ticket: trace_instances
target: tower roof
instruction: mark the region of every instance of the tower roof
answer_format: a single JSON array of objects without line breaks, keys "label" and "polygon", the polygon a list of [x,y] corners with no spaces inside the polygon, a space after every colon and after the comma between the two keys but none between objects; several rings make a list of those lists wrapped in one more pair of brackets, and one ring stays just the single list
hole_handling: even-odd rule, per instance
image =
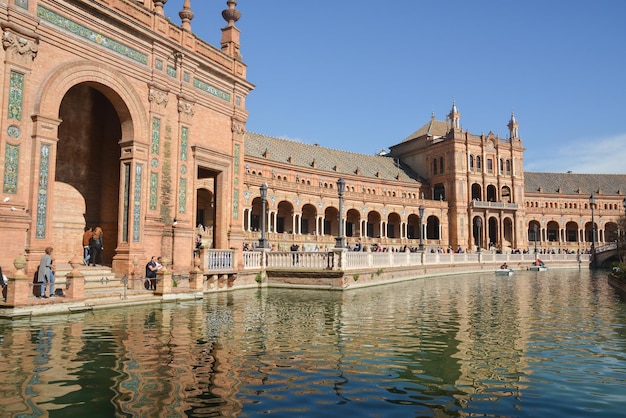
[{"label": "tower roof", "polygon": [[441,121],[435,119],[433,114],[430,121],[404,139],[402,142],[407,142],[424,136],[441,137],[446,135],[449,129],[448,123]]}]

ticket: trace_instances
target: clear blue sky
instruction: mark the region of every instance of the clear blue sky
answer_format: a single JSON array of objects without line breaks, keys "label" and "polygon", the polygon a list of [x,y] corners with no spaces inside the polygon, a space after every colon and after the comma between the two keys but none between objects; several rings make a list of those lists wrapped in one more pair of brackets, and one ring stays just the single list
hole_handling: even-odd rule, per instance
[{"label": "clear blue sky", "polygon": [[[250,114],[247,125],[248,131],[349,151],[371,154],[398,143],[428,121],[433,111],[438,120],[445,120],[454,99],[461,114],[461,127],[475,134],[491,132],[508,138],[507,124],[514,110],[525,147],[525,170],[586,173],[626,173],[626,0],[534,0],[514,1],[492,0],[471,1],[377,0],[239,0],[237,8],[243,15],[236,25],[241,31],[241,51],[248,68],[248,80],[256,86],[246,101]],[[226,24],[220,13],[226,6],[226,0],[191,0],[193,32],[218,48],[222,29]],[[179,25],[183,0],[168,0],[165,14]]]}]

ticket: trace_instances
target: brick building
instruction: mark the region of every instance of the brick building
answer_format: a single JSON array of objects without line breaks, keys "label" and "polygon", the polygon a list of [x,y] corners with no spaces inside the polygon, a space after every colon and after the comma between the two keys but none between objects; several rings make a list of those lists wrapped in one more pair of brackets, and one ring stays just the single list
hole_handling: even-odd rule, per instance
[{"label": "brick building", "polygon": [[[268,183],[267,236],[276,249],[287,249],[295,243],[305,249],[333,247],[341,218],[349,245],[378,243],[384,246],[475,250],[477,245],[509,251],[537,246],[544,250],[586,251],[592,240],[589,195],[595,195],[596,242],[611,242],[617,234],[617,220],[622,214],[626,175],[524,173],[522,142],[515,117],[511,115],[508,139],[489,134],[476,135],[462,130],[456,103],[444,122],[434,118],[381,155],[364,155],[283,140],[246,131],[246,98],[254,87],[246,78],[246,65],[241,61],[237,1],[227,0],[220,47],[211,46],[193,34],[190,0],[180,1],[180,26],[172,22],[163,14],[163,0],[10,0],[0,5],[4,57],[0,69],[4,79],[0,120],[0,171],[4,179],[0,207],[0,265],[10,267],[15,256],[25,254],[31,272],[47,246],[55,246],[57,258],[64,261],[82,253],[81,237],[85,226],[101,226],[104,231],[104,262],[120,275],[156,253],[172,260],[175,271],[189,271],[195,234],[200,232],[210,248],[241,250],[244,243],[252,245],[258,240],[261,216],[260,185]],[[337,179],[346,180],[344,214],[339,216]]]},{"label": "brick building", "polygon": [[0,118],[0,170],[4,178],[0,210],[0,264],[10,266],[17,255],[25,254],[30,270],[38,263],[45,247],[53,245],[58,260],[65,261],[82,253],[82,235],[85,226],[101,226],[104,231],[104,262],[119,274],[129,271],[133,259],[145,260],[155,253],[173,259],[174,268],[189,269],[192,248],[198,196],[212,201],[213,239],[218,248],[240,247],[242,239],[238,202],[243,170],[243,134],[247,116],[246,97],[253,87],[246,79],[246,69],[239,52],[239,32],[234,23],[240,18],[235,1],[229,1],[222,15],[226,21],[218,49],[197,38],[191,30],[192,13],[189,1],[181,2],[181,27],[172,23],[163,13],[163,1],[143,0],[57,1],[35,0],[11,0],[0,5],[4,57],[0,68],[3,78],[2,112]]}]

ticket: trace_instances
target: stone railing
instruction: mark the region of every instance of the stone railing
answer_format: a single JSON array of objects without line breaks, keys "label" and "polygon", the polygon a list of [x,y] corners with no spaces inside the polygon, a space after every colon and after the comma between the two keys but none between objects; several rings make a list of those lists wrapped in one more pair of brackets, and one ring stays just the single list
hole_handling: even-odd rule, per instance
[{"label": "stone railing", "polygon": [[247,270],[258,270],[262,268],[263,253],[258,251],[243,251],[243,268]]},{"label": "stone railing", "polygon": [[235,269],[234,260],[234,250],[214,250],[208,249],[204,251],[204,265],[207,272],[224,271],[231,271]]},{"label": "stone railing", "polygon": [[395,267],[425,266],[443,264],[452,265],[478,263],[489,264],[532,264],[538,257],[548,264],[552,262],[577,262],[584,263],[590,261],[590,254],[514,254],[510,253],[498,254],[490,252],[472,253],[389,252],[354,252],[350,251],[340,252],[280,252],[270,251],[264,252],[253,251],[245,252],[243,257],[244,269],[254,270],[265,269],[274,269],[323,270],[328,269],[345,271],[363,269]]},{"label": "stone railing", "polygon": [[517,210],[519,207],[517,203],[494,202],[490,201],[486,201],[472,200],[472,208],[489,208],[506,209]]},{"label": "stone railing", "polygon": [[333,252],[289,252],[266,252],[267,261],[266,265],[268,269],[296,269],[319,270],[326,270],[335,268]]}]

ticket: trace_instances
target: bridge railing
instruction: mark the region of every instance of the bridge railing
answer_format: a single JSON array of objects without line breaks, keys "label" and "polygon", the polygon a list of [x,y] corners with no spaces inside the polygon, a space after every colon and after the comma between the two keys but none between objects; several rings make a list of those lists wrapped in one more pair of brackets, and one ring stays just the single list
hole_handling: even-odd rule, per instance
[{"label": "bridge railing", "polygon": [[234,266],[233,262],[234,258],[234,250],[214,250],[208,249],[204,251],[205,257],[205,261],[204,265],[207,272],[216,271],[230,271],[234,270]]},{"label": "bridge railing", "polygon": [[333,269],[335,265],[334,262],[334,252],[293,252],[289,251],[285,252],[273,251],[271,252],[265,252],[267,269],[293,269],[320,270]]},{"label": "bridge railing", "polygon": [[590,261],[590,254],[515,254],[511,253],[499,254],[490,252],[472,253],[385,252],[377,253],[348,251],[340,255],[333,252],[284,252],[270,251],[266,252],[252,251],[245,252],[243,257],[244,269],[262,269],[264,265],[268,269],[282,269],[313,270],[338,269],[337,256],[343,257],[343,270],[351,270],[376,268],[422,266],[442,264],[474,264],[478,263],[499,265],[505,262],[512,265],[523,264],[531,265],[538,257],[548,265],[552,262],[578,262],[585,263]]}]

